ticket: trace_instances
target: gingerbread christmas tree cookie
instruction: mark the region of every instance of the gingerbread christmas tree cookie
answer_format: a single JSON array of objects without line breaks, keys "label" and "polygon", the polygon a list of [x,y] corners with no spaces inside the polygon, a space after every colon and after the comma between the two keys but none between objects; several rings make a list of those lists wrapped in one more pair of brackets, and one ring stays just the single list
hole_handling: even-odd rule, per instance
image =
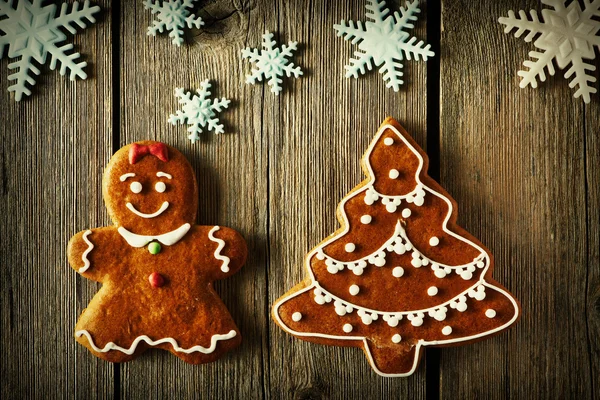
[{"label": "gingerbread christmas tree cookie", "polygon": [[375,371],[382,376],[408,376],[416,370],[424,346],[453,346],[475,341],[500,332],[516,322],[519,316],[519,305],[513,296],[492,278],[493,258],[479,241],[456,225],[456,203],[441,187],[426,174],[428,161],[427,156],[397,122],[389,118],[382,125],[363,158],[363,166],[367,179],[350,192],[338,206],[338,218],[341,228],[307,254],[305,262],[309,277],[278,300],[272,310],[276,323],[289,333],[301,339],[331,345],[361,347]]},{"label": "gingerbread christmas tree cookie", "polygon": [[105,171],[103,181],[103,196],[114,226],[91,229],[76,234],[69,243],[68,256],[70,265],[85,278],[102,283],[102,287],[82,314],[75,329],[75,338],[96,356],[112,362],[123,362],[133,359],[150,347],[167,350],[188,363],[196,364],[214,361],[226,352],[239,345],[241,338],[233,319],[213,288],[213,281],[231,276],[244,264],[247,252],[245,241],[236,231],[224,227],[195,225],[198,202],[198,188],[192,167],[179,151],[162,143],[148,141],[125,146],[112,157]]}]

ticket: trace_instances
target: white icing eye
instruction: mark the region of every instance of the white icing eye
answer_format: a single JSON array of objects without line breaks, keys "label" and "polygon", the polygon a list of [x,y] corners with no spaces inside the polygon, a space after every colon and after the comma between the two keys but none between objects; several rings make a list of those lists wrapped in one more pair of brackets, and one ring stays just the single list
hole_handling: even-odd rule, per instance
[{"label": "white icing eye", "polygon": [[166,188],[166,186],[164,182],[157,182],[155,186],[155,190],[160,193],[161,193],[165,192]]},{"label": "white icing eye", "polygon": [[140,193],[142,190],[142,184],[138,182],[132,182],[130,186],[130,190],[134,193]]}]

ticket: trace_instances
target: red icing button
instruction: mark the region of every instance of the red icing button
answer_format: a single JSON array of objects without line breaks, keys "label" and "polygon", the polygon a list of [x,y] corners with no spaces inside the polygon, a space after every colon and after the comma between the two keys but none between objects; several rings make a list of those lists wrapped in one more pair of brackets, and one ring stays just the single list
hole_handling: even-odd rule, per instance
[{"label": "red icing button", "polygon": [[160,274],[156,272],[153,272],[148,278],[150,283],[152,287],[156,288],[160,288],[164,285],[165,281],[164,277]]}]

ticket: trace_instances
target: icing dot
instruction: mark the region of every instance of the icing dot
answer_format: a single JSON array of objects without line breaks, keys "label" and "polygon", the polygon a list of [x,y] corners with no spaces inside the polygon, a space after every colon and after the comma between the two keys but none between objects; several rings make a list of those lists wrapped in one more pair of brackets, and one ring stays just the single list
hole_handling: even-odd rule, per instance
[{"label": "icing dot", "polygon": [[148,245],[148,250],[151,254],[155,255],[161,252],[161,245],[157,242],[153,242]]},{"label": "icing dot", "polygon": [[142,191],[142,187],[141,183],[137,182],[132,182],[130,186],[130,190],[134,193],[138,194],[139,193]]},{"label": "icing dot", "polygon": [[435,236],[434,236],[430,238],[429,242],[430,246],[436,246],[438,245],[440,241],[438,240],[440,239]]},{"label": "icing dot", "polygon": [[434,296],[438,294],[438,288],[434,286],[432,286],[428,288],[427,293],[430,296]]},{"label": "icing dot", "polygon": [[445,326],[442,330],[442,334],[446,335],[447,336],[451,334],[452,332],[452,328],[449,326]]},{"label": "icing dot", "polygon": [[347,333],[348,333],[352,332],[353,328],[354,327],[350,324],[348,323],[343,326],[343,331]]},{"label": "icing dot", "polygon": [[397,278],[402,277],[404,273],[404,269],[402,267],[398,266],[399,267],[395,267],[392,271],[393,276]]},{"label": "icing dot", "polygon": [[292,315],[292,320],[295,322],[297,322],[301,320],[302,318],[302,314],[299,312],[294,312]]},{"label": "icing dot", "polygon": [[166,186],[164,182],[157,182],[155,186],[155,190],[160,193],[161,193],[165,192],[166,188]]},{"label": "icing dot", "polygon": [[160,288],[164,285],[165,281],[164,277],[160,274],[156,272],[154,272],[149,275],[148,279],[152,287],[156,288]]},{"label": "icing dot", "polygon": [[359,293],[360,289],[358,285],[352,284],[349,289],[349,293],[354,296],[355,296]]},{"label": "icing dot", "polygon": [[345,251],[350,253],[355,251],[356,247],[354,243],[347,243],[344,248],[345,248]]},{"label": "icing dot", "polygon": [[369,215],[363,215],[360,220],[362,224],[367,224],[371,223],[372,219],[373,218]]},{"label": "icing dot", "polygon": [[402,214],[401,214],[404,219],[405,217],[405,219],[410,217],[412,212],[411,211],[410,209],[406,208],[402,211]]},{"label": "icing dot", "polygon": [[389,137],[388,137],[384,139],[384,144],[388,146],[392,145],[394,142],[393,138]]},{"label": "icing dot", "polygon": [[389,172],[389,177],[392,179],[397,179],[399,176],[400,175],[398,170],[394,169],[391,169]]},{"label": "icing dot", "polygon": [[392,342],[395,343],[399,343],[401,340],[401,336],[398,334],[396,334],[392,336]]},{"label": "icing dot", "polygon": [[485,315],[489,318],[494,318],[496,315],[496,311],[492,309],[488,309],[487,311],[486,309]]}]

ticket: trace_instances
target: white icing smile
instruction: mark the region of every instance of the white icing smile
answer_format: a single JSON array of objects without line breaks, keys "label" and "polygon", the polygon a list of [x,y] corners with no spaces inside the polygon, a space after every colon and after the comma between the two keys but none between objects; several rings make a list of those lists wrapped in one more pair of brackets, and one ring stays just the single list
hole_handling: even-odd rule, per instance
[{"label": "white icing smile", "polygon": [[128,202],[126,205],[129,210],[133,213],[143,218],[150,219],[150,218],[154,218],[162,214],[169,206],[169,202],[164,201],[166,202],[163,202],[159,210],[151,214],[141,213],[143,212],[138,211],[132,204]]}]

